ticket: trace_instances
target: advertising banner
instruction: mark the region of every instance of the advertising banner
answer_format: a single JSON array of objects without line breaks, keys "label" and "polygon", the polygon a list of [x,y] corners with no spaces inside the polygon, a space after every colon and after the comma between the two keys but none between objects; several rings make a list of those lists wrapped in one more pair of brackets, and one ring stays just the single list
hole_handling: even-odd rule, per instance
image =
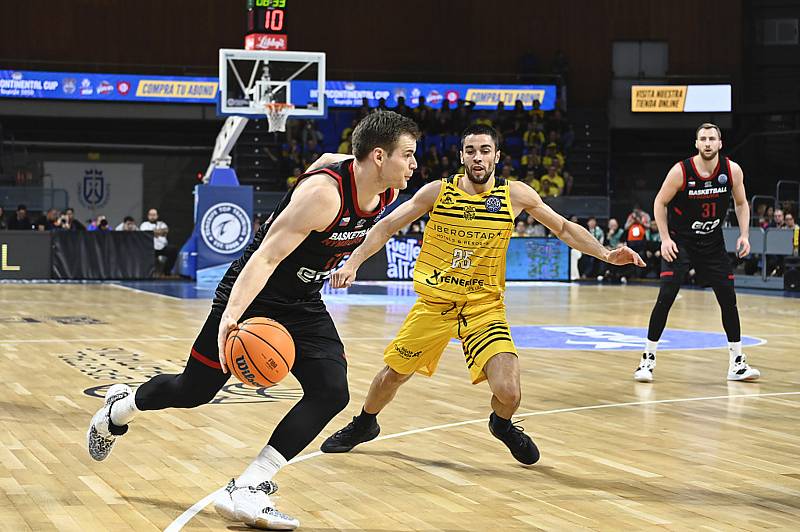
[{"label": "advertising banner", "polygon": [[48,232],[22,231],[0,231],[0,280],[13,279],[49,279],[51,275],[51,251],[52,233]]},{"label": "advertising banner", "polygon": [[672,113],[691,112],[728,112],[732,111],[731,102],[731,85],[726,84],[722,85],[632,85],[631,90],[631,112],[668,112]]},{"label": "advertising banner", "polygon": [[104,101],[139,101],[189,103],[215,103],[218,91],[218,77],[155,76],[128,74],[105,74],[0,70],[0,97],[17,98]]},{"label": "advertising banner", "polygon": [[[570,248],[563,242],[557,239],[533,237],[534,238],[511,238],[507,254],[506,280],[545,281],[570,281]],[[358,280],[413,280],[413,271],[422,243],[422,236],[395,236],[387,242],[383,252],[376,253],[359,268]]]},{"label": "advertising banner", "polygon": [[[526,108],[530,109],[534,100],[540,100],[541,110],[551,110],[555,108],[556,92],[556,85],[492,85],[468,84],[350,81],[330,81],[326,81],[326,95],[328,107],[361,107],[363,98],[367,98],[371,107],[377,106],[379,99],[384,98],[389,109],[396,106],[398,97],[403,96],[408,107],[416,107],[419,96],[425,97],[426,105],[439,109],[446,98],[453,108],[458,99],[474,101],[477,109],[495,109],[501,100],[508,109],[512,108],[517,100],[522,101]],[[306,105],[317,100],[317,85],[311,81],[292,81],[292,100],[297,104]]]},{"label": "advertising banner", "polygon": [[125,216],[132,216],[139,223],[143,214],[143,187],[142,164],[138,163],[72,162],[55,162],[45,161],[44,166],[45,176],[51,177],[53,188],[67,190],[69,206],[75,208],[75,217],[82,222],[100,215],[105,215],[112,228],[123,221]]}]

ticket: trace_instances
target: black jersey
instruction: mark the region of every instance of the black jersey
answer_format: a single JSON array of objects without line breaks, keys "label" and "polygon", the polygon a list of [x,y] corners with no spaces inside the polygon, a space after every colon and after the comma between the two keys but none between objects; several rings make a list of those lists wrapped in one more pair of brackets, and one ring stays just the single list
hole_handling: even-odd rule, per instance
[{"label": "black jersey", "polygon": [[260,245],[275,218],[286,208],[297,185],[308,176],[323,173],[330,175],[338,182],[341,201],[340,211],[335,219],[325,230],[309,234],[291,254],[281,261],[263,289],[255,299],[256,302],[278,299],[299,300],[317,298],[324,282],[341,261],[363,242],[369,229],[378,221],[386,206],[392,202],[394,191],[390,189],[380,194],[380,201],[373,212],[364,212],[358,207],[356,186],[353,168],[353,160],[349,159],[299,177],[294,189],[287,192],[271,216],[257,231],[253,241],[245,250],[242,256],[234,261],[217,288],[215,301],[226,302],[235,279],[254,252]]},{"label": "black jersey", "polygon": [[720,158],[716,167],[709,177],[700,177],[692,157],[680,162],[683,173],[683,185],[668,206],[670,234],[676,237],[690,237],[704,239],[722,239],[721,227],[729,205],[733,183],[729,158]]}]

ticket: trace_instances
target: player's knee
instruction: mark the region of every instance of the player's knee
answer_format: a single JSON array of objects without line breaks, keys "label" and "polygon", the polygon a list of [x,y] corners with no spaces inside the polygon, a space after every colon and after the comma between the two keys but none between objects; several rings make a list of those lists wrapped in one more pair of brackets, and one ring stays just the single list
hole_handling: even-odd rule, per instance
[{"label": "player's knee", "polygon": [[669,282],[662,285],[659,292],[656,303],[657,306],[662,306],[671,307],[676,298],[680,288],[680,283]]},{"label": "player's knee", "polygon": [[735,308],[737,304],[735,290],[732,284],[726,284],[721,284],[713,287],[714,292],[718,302],[721,307]]},{"label": "player's knee", "polygon": [[519,406],[521,399],[521,392],[519,386],[510,382],[508,383],[504,383],[496,387],[494,394],[500,402],[504,405],[515,408]]},{"label": "player's knee", "polygon": [[331,418],[343,410],[348,405],[350,398],[349,391],[346,379],[344,380],[335,379],[328,382],[322,387],[313,393],[314,399],[319,403],[323,405],[329,413]]},{"label": "player's knee", "polygon": [[387,365],[379,374],[380,384],[382,388],[397,388],[405,382],[410,379],[413,374],[403,374],[399,373]]}]

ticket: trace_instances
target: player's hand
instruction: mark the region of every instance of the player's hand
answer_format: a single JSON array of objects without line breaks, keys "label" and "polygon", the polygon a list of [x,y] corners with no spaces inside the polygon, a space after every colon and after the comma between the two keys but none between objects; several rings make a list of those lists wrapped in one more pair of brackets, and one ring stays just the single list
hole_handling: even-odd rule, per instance
[{"label": "player's hand", "polygon": [[219,360],[223,373],[228,373],[225,357],[225,345],[229,334],[237,328],[238,324],[231,316],[223,315],[220,322],[218,336],[218,352]]},{"label": "player's hand", "polygon": [[750,253],[750,249],[749,239],[746,237],[741,236],[737,239],[736,246],[737,251],[737,255],[740,259],[746,256]]},{"label": "player's hand", "polygon": [[662,258],[668,262],[671,262],[677,258],[678,252],[678,248],[675,242],[671,239],[662,240],[661,249],[661,254]]},{"label": "player's hand", "polygon": [[644,267],[646,264],[637,252],[626,246],[622,246],[610,252],[606,261],[611,264],[618,265],[624,265],[632,263],[640,267]]},{"label": "player's hand", "polygon": [[355,280],[357,269],[350,267],[348,267],[346,263],[342,268],[333,273],[330,279],[330,286],[335,289],[345,288],[349,288]]}]

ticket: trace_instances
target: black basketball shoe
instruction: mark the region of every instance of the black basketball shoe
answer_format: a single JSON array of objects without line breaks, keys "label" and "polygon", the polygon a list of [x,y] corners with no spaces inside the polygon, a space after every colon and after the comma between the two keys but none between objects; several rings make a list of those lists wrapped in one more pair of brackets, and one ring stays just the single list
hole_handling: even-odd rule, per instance
[{"label": "black basketball shoe", "polygon": [[509,449],[516,460],[524,464],[529,465],[536,463],[540,459],[540,454],[538,448],[530,437],[524,433],[522,428],[511,423],[506,431],[495,431],[494,426],[494,420],[497,416],[494,412],[490,415],[489,428],[492,435],[504,443]]},{"label": "black basketball shoe", "polygon": [[369,441],[377,437],[380,432],[380,428],[376,420],[366,426],[358,420],[358,416],[354,416],[352,420],[348,425],[336,432],[325,440],[321,446],[321,451],[327,453],[341,453],[348,452],[358,444]]}]

